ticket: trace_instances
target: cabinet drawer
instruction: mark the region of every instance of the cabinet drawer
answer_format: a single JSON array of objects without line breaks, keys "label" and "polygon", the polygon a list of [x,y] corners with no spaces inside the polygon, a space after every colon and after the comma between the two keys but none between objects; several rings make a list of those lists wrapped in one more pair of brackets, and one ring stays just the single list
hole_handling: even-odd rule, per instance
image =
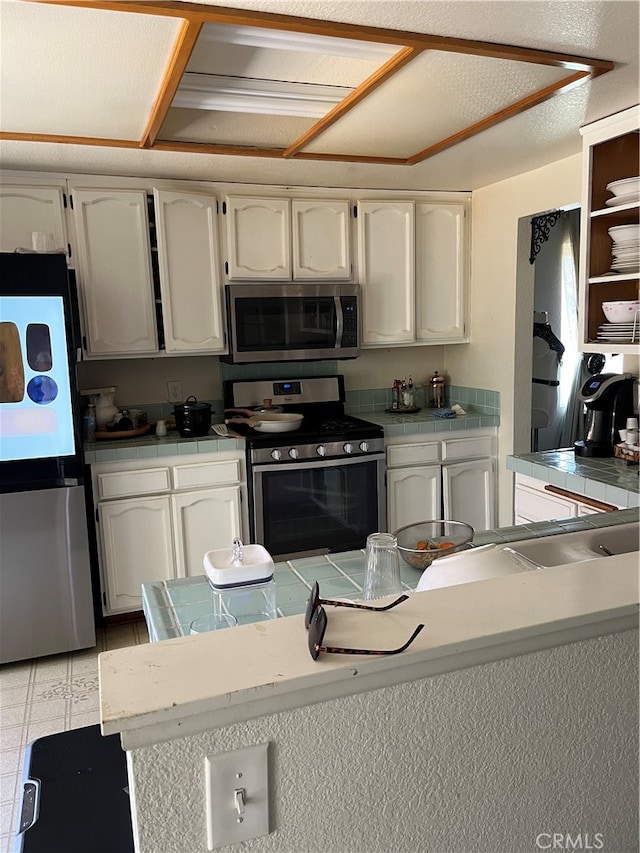
[{"label": "cabinet drawer", "polygon": [[240,461],[236,459],[212,463],[197,463],[173,466],[173,481],[175,490],[190,489],[225,484],[238,483],[240,479]]},{"label": "cabinet drawer", "polygon": [[109,499],[127,496],[151,494],[170,491],[170,480],[168,467],[158,468],[142,469],[120,472],[98,474],[97,478],[99,499]]},{"label": "cabinet drawer", "polygon": [[573,501],[518,485],[515,492],[515,511],[516,517],[523,517],[532,522],[544,521],[577,516],[577,504]]},{"label": "cabinet drawer", "polygon": [[494,450],[493,437],[489,436],[479,437],[459,439],[448,439],[442,441],[442,459],[448,461],[460,460],[469,458],[493,456]]},{"label": "cabinet drawer", "polygon": [[387,447],[387,463],[388,467],[401,467],[409,465],[438,462],[440,461],[439,448],[439,442],[431,442],[429,443],[417,443],[402,445],[392,445]]}]

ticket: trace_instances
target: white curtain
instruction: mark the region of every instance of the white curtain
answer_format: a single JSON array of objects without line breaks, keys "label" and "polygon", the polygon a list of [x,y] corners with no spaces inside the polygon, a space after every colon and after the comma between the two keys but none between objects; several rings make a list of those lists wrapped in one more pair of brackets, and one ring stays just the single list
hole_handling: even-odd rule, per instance
[{"label": "white curtain", "polygon": [[580,223],[579,210],[564,212],[562,220],[562,287],[563,291],[562,308],[562,338],[565,348],[560,376],[561,406],[566,410],[560,424],[559,447],[569,447],[583,435],[583,405],[576,396],[586,376],[582,366],[583,360],[578,350],[578,282]]}]

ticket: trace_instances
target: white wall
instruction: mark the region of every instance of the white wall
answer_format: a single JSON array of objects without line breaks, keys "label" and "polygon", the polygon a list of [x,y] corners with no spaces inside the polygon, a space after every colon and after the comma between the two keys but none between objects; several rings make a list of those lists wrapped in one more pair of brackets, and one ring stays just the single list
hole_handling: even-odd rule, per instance
[{"label": "white wall", "polygon": [[[290,853],[448,853],[533,851],[551,842],[548,835],[535,842],[540,833],[582,834],[581,849],[601,849],[606,853],[637,853],[638,797],[638,631],[629,631],[297,709],[130,752],[129,757],[139,835],[139,853],[201,853],[206,850],[205,795],[205,756],[270,741],[271,835],[223,850],[286,851]],[[592,847],[599,832],[603,844]]]},{"label": "white wall", "polygon": [[[167,381],[179,380],[182,384],[184,397],[193,394],[199,399],[222,399],[222,390],[219,358],[214,356],[187,357],[142,358],[83,362],[78,366],[80,389],[117,386],[116,403],[122,405],[159,403],[167,399]],[[394,378],[411,375],[416,383],[425,383],[436,369],[443,372],[444,346],[429,346],[374,350],[365,352],[357,359],[337,362],[337,371],[344,374],[347,391],[391,387]]]},{"label": "white wall", "polygon": [[[515,354],[518,346],[515,329],[520,308],[516,300],[516,285],[518,258],[518,220],[522,217],[565,206],[579,204],[581,196],[581,155],[577,155],[511,179],[487,186],[474,192],[472,208],[471,301],[471,343],[466,347],[446,347],[445,368],[454,384],[495,390],[501,393],[501,424],[499,432],[498,486],[499,494],[499,525],[512,524],[512,474],[506,471],[505,457],[514,451],[514,387],[525,380],[530,385],[530,358],[524,361],[525,375],[516,373]],[[528,304],[527,314],[530,326],[531,308]]]}]

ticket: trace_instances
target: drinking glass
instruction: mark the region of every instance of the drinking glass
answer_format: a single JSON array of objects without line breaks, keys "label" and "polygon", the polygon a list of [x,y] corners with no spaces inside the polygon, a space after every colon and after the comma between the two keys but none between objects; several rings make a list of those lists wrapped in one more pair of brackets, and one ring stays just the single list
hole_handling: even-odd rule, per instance
[{"label": "drinking glass", "polygon": [[205,616],[195,619],[190,623],[189,632],[192,635],[221,629],[236,626],[237,620],[231,614],[211,613]]},{"label": "drinking glass", "polygon": [[371,600],[387,596],[396,595],[402,592],[399,559],[397,548],[397,540],[392,534],[379,532],[368,535],[366,543],[366,554],[364,596],[364,600]]}]

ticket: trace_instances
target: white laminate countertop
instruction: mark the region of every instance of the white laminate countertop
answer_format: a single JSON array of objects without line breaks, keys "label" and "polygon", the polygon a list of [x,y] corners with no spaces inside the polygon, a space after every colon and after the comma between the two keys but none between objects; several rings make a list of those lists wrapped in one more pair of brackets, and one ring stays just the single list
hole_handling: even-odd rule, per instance
[{"label": "white laminate countertop", "polygon": [[360,648],[390,648],[402,644],[420,622],[426,626],[411,647],[402,654],[385,657],[322,654],[314,663],[309,653],[303,615],[299,615],[102,653],[99,659],[102,730],[106,734],[121,733],[123,748],[131,749],[302,706],[593,637],[638,627],[638,554],[632,553],[412,594],[407,602],[382,615],[328,607],[327,644]]}]

